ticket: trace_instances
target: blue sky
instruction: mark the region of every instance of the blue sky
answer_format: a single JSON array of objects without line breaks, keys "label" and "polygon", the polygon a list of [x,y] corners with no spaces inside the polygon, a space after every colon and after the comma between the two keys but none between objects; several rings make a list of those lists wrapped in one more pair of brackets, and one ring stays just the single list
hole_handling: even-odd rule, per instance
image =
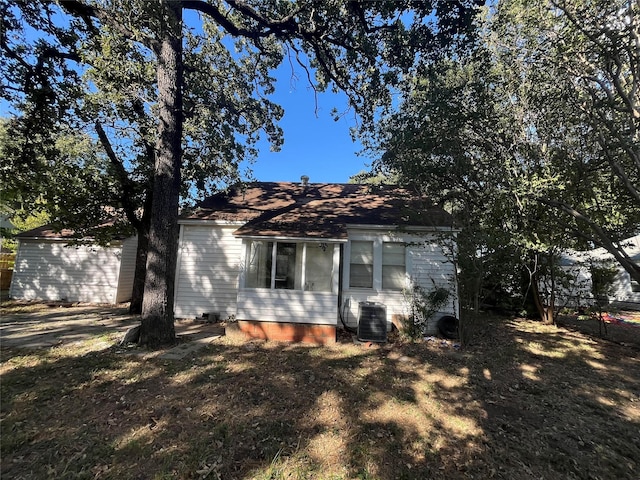
[{"label": "blue sky", "polygon": [[[357,125],[353,111],[349,111],[336,122],[330,114],[335,107],[339,112],[347,111],[347,100],[345,94],[336,94],[329,92],[317,94],[317,113],[316,109],[316,98],[306,79],[300,72],[296,72],[298,79],[292,79],[291,67],[285,63],[274,73],[278,80],[275,93],[270,99],[284,108],[285,113],[280,125],[284,132],[284,144],[279,152],[271,152],[267,142],[262,142],[258,159],[250,167],[256,180],[263,181],[300,181],[301,175],[308,175],[311,182],[347,182],[350,176],[367,169],[372,159],[356,155],[362,148],[360,144],[352,141],[349,130]],[[198,31],[201,23],[196,13],[185,14],[185,21]],[[3,100],[0,104],[0,116],[7,116],[10,110]],[[33,34],[28,30],[27,36]]]},{"label": "blue sky", "polygon": [[334,107],[340,112],[346,111],[347,102],[345,94],[321,93],[317,95],[318,110],[317,114],[314,93],[303,78],[294,83],[291,79],[291,70],[282,66],[277,73],[278,83],[272,100],[284,108],[285,114],[279,125],[284,129],[284,144],[280,152],[270,152],[268,146],[261,149],[258,159],[252,166],[254,177],[260,181],[300,181],[301,175],[308,175],[311,182],[347,182],[350,176],[368,168],[371,159],[355,154],[361,150],[361,145],[352,141],[349,129],[356,126],[356,120],[352,110],[335,122],[331,114]]}]

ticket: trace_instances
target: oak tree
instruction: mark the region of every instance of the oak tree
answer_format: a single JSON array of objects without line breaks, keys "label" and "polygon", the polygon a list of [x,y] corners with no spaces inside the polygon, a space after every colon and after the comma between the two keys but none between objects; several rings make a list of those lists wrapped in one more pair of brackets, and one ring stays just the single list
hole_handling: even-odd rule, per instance
[{"label": "oak tree", "polygon": [[[54,97],[62,87],[77,85],[82,91],[61,90],[61,98],[74,99],[70,108],[61,105],[50,117],[70,124],[69,118],[91,123],[121,184],[120,204],[140,196],[149,221],[145,287],[142,310],[141,342],[152,345],[173,342],[173,282],[176,264],[178,206],[194,189],[205,191],[228,173],[234,178],[239,161],[257,155],[254,145],[260,130],[277,146],[281,140],[277,123],[282,111],[267,99],[273,91],[272,69],[286,60],[302,69],[317,92],[329,88],[344,90],[365,125],[373,123],[376,107],[392,106],[391,93],[414,67],[417,58],[426,62],[465,38],[477,1],[452,2],[443,0],[378,2],[330,0],[267,0],[243,1],[164,0],[153,2],[138,0],[127,2],[79,0],[60,0],[60,10],[52,2],[19,3],[19,14],[10,15],[10,25],[16,32],[26,18],[38,19],[29,26],[43,31],[42,42],[25,55],[19,38],[1,44],[13,66],[21,64],[24,72],[15,88],[26,92],[25,85],[36,91],[43,85]],[[20,92],[21,113],[40,108]],[[114,146],[116,131],[133,134]],[[118,151],[133,145],[135,154],[121,156]],[[44,108],[56,107],[56,100],[44,100]],[[128,211],[127,216],[134,221],[139,213]],[[41,83],[27,84],[36,76]],[[74,62],[81,67],[70,68],[68,62]],[[49,74],[38,74],[45,66]]]}]

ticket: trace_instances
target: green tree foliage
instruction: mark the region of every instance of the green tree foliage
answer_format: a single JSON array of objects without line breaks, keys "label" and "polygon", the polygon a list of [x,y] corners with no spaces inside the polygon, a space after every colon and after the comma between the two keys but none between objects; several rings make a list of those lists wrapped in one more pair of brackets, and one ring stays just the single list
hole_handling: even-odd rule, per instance
[{"label": "green tree foliage", "polygon": [[28,138],[43,138],[38,150],[50,149],[45,158],[58,158],[49,135],[63,125],[88,131],[99,140],[109,165],[105,172],[118,183],[118,190],[110,205],[121,208],[138,233],[141,253],[146,253],[146,276],[142,309],[142,343],[157,344],[173,341],[173,284],[177,243],[177,213],[180,198],[186,200],[238,179],[240,162],[257,157],[256,143],[263,134],[277,150],[283,138],[277,123],[283,111],[268,99],[274,89],[273,68],[285,61],[303,72],[317,92],[330,88],[346,91],[364,126],[373,124],[375,109],[392,106],[391,93],[416,65],[416,57],[423,63],[453,49],[465,36],[477,1],[451,2],[445,0],[376,2],[331,0],[269,0],[239,1],[165,0],[157,1],[61,0],[58,4],[43,0],[36,2],[18,2],[17,8],[2,4],[3,30],[2,36],[3,70],[16,72],[4,81],[3,96],[13,102],[23,125],[21,152],[23,160],[35,155]]},{"label": "green tree foliage", "polygon": [[640,105],[638,100],[640,49],[638,38],[640,30],[640,4],[627,0],[586,2],[578,1],[523,2],[513,0],[500,3],[491,24],[494,33],[490,40],[510,91],[526,115],[521,123],[529,130],[528,144],[533,146],[527,160],[535,179],[531,193],[538,202],[554,211],[561,226],[590,243],[602,246],[635,278],[640,278],[640,269],[625,253],[618,241],[636,233],[640,218]]},{"label": "green tree foliage", "polygon": [[[467,303],[476,306],[493,293],[536,292],[540,276],[561,248],[603,246],[636,278],[640,275],[638,268],[625,254],[620,241],[638,232],[640,205],[638,201],[638,64],[638,3],[625,1],[561,2],[504,0],[491,7],[478,22],[482,33],[475,47],[464,55],[446,58],[420,69],[403,92],[404,100],[396,113],[385,116],[368,140],[368,148],[379,156],[374,168],[399,175],[402,183],[415,186],[430,195],[455,214],[464,231],[459,236],[462,288]],[[542,317],[549,318],[539,294],[533,296]]]}]

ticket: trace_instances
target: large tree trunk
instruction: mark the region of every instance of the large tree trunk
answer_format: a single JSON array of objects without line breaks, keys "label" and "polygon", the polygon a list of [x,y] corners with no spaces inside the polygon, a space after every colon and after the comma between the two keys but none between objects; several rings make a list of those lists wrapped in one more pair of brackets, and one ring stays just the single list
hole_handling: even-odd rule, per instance
[{"label": "large tree trunk", "polygon": [[175,343],[174,312],[174,285],[177,255],[178,227],[178,207],[179,203],[182,129],[183,123],[182,100],[183,68],[182,61],[181,8],[178,2],[167,2],[163,5],[166,10],[165,23],[159,47],[157,73],[159,117],[151,219],[144,296],[142,308],[142,320],[139,343],[153,347],[162,345]]}]

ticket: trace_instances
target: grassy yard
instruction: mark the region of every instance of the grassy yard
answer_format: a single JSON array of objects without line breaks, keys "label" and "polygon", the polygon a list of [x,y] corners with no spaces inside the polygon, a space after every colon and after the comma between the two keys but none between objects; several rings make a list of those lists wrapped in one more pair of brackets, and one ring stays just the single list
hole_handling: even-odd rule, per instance
[{"label": "grassy yard", "polygon": [[172,362],[143,358],[105,347],[112,338],[98,338],[80,345],[36,351],[2,350],[1,368],[1,478],[167,479],[174,478],[217,479],[454,479],[458,478],[547,479],[638,479],[640,475],[640,355],[636,345],[622,345],[527,320],[480,319],[472,344],[462,351],[436,341],[414,344],[398,342],[375,348],[344,343],[326,348],[263,342],[235,343],[225,338],[205,348],[193,358]]}]

